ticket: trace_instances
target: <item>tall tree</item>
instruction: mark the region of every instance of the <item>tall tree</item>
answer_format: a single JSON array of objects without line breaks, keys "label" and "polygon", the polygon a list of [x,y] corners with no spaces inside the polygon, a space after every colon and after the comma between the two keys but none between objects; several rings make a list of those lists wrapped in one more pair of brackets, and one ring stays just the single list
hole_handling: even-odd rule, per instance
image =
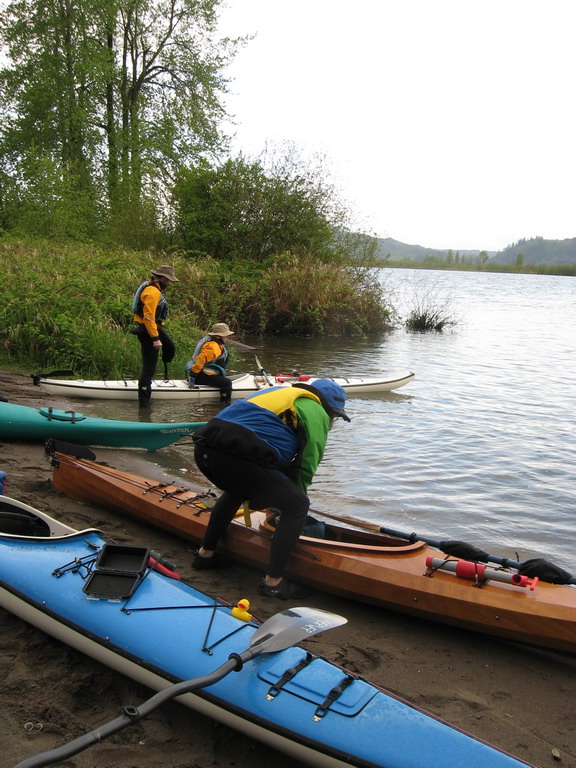
[{"label": "tall tree", "polygon": [[216,9],[221,0],[159,0],[151,3],[146,0],[121,0],[118,8],[117,33],[119,120],[116,127],[120,140],[120,166],[122,170],[122,180],[130,185],[130,191],[138,197],[144,181],[152,174],[161,174],[171,178],[183,159],[195,156],[204,149],[219,146],[218,122],[225,114],[218,98],[226,84],[221,72],[232,50],[226,42],[215,44],[213,38],[216,20]]},{"label": "tall tree", "polygon": [[223,72],[239,41],[217,39],[217,13],[221,0],[17,0],[6,7],[1,30],[2,40],[10,65],[0,71],[3,119],[0,129],[1,166],[8,178],[17,178],[17,170],[25,157],[49,159],[67,181],[66,190],[76,188],[84,194],[92,193],[95,202],[104,194],[110,207],[131,205],[134,211],[148,199],[161,198],[179,166],[206,151],[218,149],[222,143],[218,127],[224,112],[220,99],[227,86]]}]

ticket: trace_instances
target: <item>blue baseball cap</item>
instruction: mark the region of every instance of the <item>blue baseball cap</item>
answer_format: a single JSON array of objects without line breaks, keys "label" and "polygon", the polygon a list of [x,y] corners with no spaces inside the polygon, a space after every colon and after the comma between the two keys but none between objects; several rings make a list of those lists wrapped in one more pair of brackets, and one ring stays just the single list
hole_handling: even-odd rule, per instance
[{"label": "blue baseball cap", "polygon": [[331,379],[320,378],[315,380],[310,384],[306,385],[300,384],[295,384],[295,386],[309,389],[320,396],[323,405],[327,411],[349,422],[351,421],[350,417],[346,414],[344,408],[346,401],[346,394],[344,390],[341,386]]}]

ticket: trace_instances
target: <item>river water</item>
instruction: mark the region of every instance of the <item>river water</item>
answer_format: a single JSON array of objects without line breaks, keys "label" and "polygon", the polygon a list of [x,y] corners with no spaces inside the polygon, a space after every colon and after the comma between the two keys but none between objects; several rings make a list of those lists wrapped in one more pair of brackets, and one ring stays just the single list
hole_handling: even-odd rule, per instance
[{"label": "river water", "polygon": [[[441,333],[410,333],[402,327],[366,341],[325,339],[243,340],[256,346],[259,359],[270,373],[292,370],[323,375],[378,376],[385,370],[411,369],[417,378],[395,393],[349,398],[347,410],[353,422],[335,422],[324,459],[310,489],[313,508],[352,516],[432,538],[462,538],[493,553],[522,559],[541,554],[576,574],[576,554],[572,539],[576,525],[576,459],[574,410],[576,301],[576,279],[567,277],[411,270],[381,270],[380,277],[399,308],[411,307],[415,296],[448,306],[459,322]],[[183,445],[145,455],[151,470],[160,468],[179,477],[194,476],[191,445]],[[151,416],[155,420],[205,420],[220,410],[217,404],[156,403]],[[112,418],[138,419],[136,403],[107,402],[86,404],[85,412]],[[234,371],[256,370],[253,352],[235,352]]]}]

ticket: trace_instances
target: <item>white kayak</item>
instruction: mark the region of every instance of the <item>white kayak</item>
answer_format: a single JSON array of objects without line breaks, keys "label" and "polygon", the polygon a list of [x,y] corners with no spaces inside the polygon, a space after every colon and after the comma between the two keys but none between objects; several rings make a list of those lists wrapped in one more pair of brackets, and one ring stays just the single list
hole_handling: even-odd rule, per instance
[{"label": "white kayak", "polygon": [[[134,379],[110,380],[91,380],[50,378],[50,374],[32,374],[33,381],[47,394],[63,397],[136,400],[138,381]],[[260,374],[239,374],[228,377],[232,380],[232,399],[239,399],[271,386],[289,386],[298,382],[313,384],[317,377],[300,374]],[[360,378],[330,377],[344,388],[348,396],[381,393],[397,389],[406,385],[414,378],[415,374],[406,370],[388,372],[380,378]],[[190,389],[186,380],[180,379],[157,380],[152,381],[152,399],[179,400],[217,400],[220,396],[219,389],[206,385],[198,385]]]}]

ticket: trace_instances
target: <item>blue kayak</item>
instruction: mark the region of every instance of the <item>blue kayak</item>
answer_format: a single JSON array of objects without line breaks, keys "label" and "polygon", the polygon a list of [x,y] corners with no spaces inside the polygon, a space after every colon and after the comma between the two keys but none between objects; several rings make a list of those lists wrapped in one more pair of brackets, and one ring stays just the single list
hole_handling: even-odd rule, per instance
[{"label": "blue kayak", "polygon": [[43,441],[47,439],[57,439],[81,445],[130,448],[141,448],[153,450],[172,444],[181,438],[190,435],[207,422],[173,423],[134,422],[93,417],[74,411],[66,411],[48,407],[38,409],[21,405],[0,401],[0,439]]},{"label": "blue kayak", "polygon": [[[97,529],[77,531],[17,500],[0,497],[0,606],[66,643],[157,691],[184,680],[205,676],[248,648],[260,624],[190,585],[166,570],[162,573],[152,568],[156,563],[146,548],[109,544]],[[430,768],[431,764],[453,768],[519,768],[526,763],[438,719],[334,663],[307,651],[306,646],[294,645],[281,650],[263,653],[208,687],[181,696],[178,700],[198,711],[292,756],[296,761],[329,768],[356,766],[363,768]],[[66,686],[65,677],[53,683]]]}]

